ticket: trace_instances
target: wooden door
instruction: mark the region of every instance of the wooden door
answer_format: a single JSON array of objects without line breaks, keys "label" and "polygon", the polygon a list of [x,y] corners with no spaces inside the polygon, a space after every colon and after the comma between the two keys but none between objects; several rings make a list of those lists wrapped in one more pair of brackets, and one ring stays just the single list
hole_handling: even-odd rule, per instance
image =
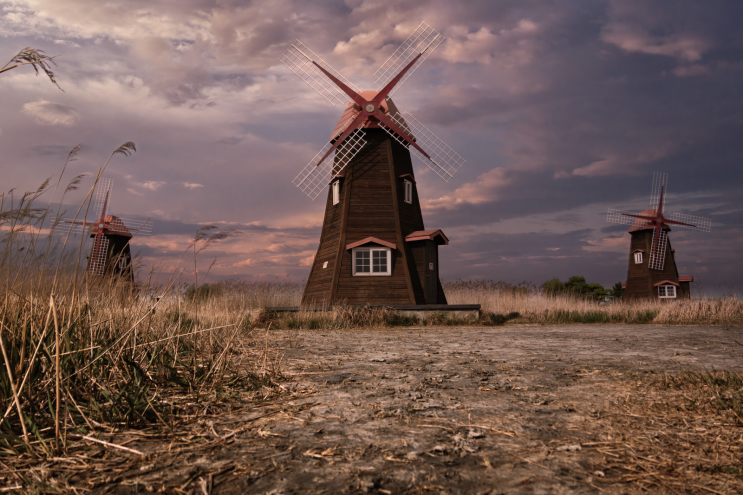
[{"label": "wooden door", "polygon": [[431,240],[426,240],[426,304],[438,304],[437,294],[438,296],[438,273],[437,244]]}]

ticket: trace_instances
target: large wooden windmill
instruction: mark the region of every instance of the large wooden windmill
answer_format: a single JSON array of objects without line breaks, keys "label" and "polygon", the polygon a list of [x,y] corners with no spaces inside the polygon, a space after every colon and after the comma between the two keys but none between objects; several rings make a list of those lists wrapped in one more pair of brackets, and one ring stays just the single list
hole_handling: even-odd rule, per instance
[{"label": "large wooden windmill", "polygon": [[629,231],[632,237],[630,246],[628,276],[624,294],[624,298],[654,298],[669,299],[690,297],[690,285],[694,276],[688,275],[679,276],[675,261],[675,252],[672,248],[667,234],[670,230],[670,224],[682,228],[709,232],[711,228],[711,220],[690,215],[677,213],[670,214],[668,218],[664,217],[665,197],[667,182],[667,174],[656,172],[653,179],[650,202],[651,208],[638,213],[608,209],[607,222],[632,225]]},{"label": "large wooden windmill", "polygon": [[90,275],[104,276],[116,276],[134,282],[131,253],[129,244],[134,235],[151,235],[153,224],[151,220],[138,220],[124,219],[109,213],[112,193],[113,179],[104,179],[99,180],[94,197],[93,212],[96,217],[94,222],[68,220],[64,222],[73,224],[73,231],[84,232],[88,230],[90,237],[94,239],[90,254],[88,258],[87,271]]},{"label": "large wooden windmill", "polygon": [[375,74],[377,90],[363,91],[358,89],[298,40],[279,59],[333,105],[340,103],[346,107],[328,142],[292,182],[313,200],[329,185],[321,239],[302,299],[302,305],[333,303],[406,305],[411,304],[447,304],[439,279],[438,246],[449,242],[441,230],[425,230],[410,154],[414,154],[446,182],[466,162],[409,113],[401,114],[390,97],[445,38],[423,22]]}]

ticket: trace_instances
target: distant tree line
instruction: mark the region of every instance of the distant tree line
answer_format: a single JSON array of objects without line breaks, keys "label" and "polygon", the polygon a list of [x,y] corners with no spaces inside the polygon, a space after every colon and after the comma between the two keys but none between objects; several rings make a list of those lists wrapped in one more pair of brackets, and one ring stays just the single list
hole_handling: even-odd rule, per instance
[{"label": "distant tree line", "polygon": [[611,289],[606,289],[598,283],[587,283],[585,277],[581,276],[571,276],[567,281],[563,282],[556,278],[547,281],[541,285],[542,293],[548,296],[567,295],[572,295],[600,301],[617,300],[622,298],[623,292],[621,281],[616,283]]}]

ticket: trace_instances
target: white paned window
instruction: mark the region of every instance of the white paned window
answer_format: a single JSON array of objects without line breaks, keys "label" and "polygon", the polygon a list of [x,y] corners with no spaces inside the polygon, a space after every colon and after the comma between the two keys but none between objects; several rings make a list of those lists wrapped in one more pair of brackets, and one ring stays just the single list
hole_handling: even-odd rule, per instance
[{"label": "white paned window", "polygon": [[391,275],[391,250],[387,248],[356,248],[352,250],[353,258],[353,276],[380,276]]},{"label": "white paned window", "polygon": [[677,298],[676,288],[674,285],[660,285],[658,288],[659,298]]},{"label": "white paned window", "polygon": [[639,251],[634,253],[634,258],[635,264],[642,264],[643,260],[643,253]]},{"label": "white paned window", "polygon": [[337,180],[332,183],[332,193],[333,205],[337,205],[340,201],[340,180]]},{"label": "white paned window", "polygon": [[407,180],[404,180],[404,201],[407,203],[412,203],[412,182]]}]

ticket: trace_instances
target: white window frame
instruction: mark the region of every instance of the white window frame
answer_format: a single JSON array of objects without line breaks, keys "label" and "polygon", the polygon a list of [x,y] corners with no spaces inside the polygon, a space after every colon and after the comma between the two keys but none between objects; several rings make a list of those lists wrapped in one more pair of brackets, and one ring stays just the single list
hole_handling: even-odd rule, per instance
[{"label": "white window frame", "polygon": [[[665,284],[658,286],[658,292],[659,298],[668,299],[673,298],[677,298],[678,292],[676,286],[671,284]],[[672,291],[672,295],[668,294]]]},{"label": "white window frame", "polygon": [[643,260],[643,253],[642,251],[638,251],[634,253],[634,258],[635,264],[642,264]]},{"label": "white window frame", "polygon": [[[383,247],[361,247],[352,249],[352,272],[353,276],[391,276],[391,266],[392,262],[391,249]],[[374,252],[385,252],[387,261],[385,272],[373,272],[373,264]],[[357,272],[357,255],[361,252],[369,252],[370,272]]]},{"label": "white window frame", "polygon": [[404,180],[404,201],[407,203],[412,204],[412,195],[413,197],[412,190],[412,182],[408,180]]},{"label": "white window frame", "polygon": [[340,200],[340,180],[337,180],[332,183],[332,204],[335,205],[339,204]]}]

